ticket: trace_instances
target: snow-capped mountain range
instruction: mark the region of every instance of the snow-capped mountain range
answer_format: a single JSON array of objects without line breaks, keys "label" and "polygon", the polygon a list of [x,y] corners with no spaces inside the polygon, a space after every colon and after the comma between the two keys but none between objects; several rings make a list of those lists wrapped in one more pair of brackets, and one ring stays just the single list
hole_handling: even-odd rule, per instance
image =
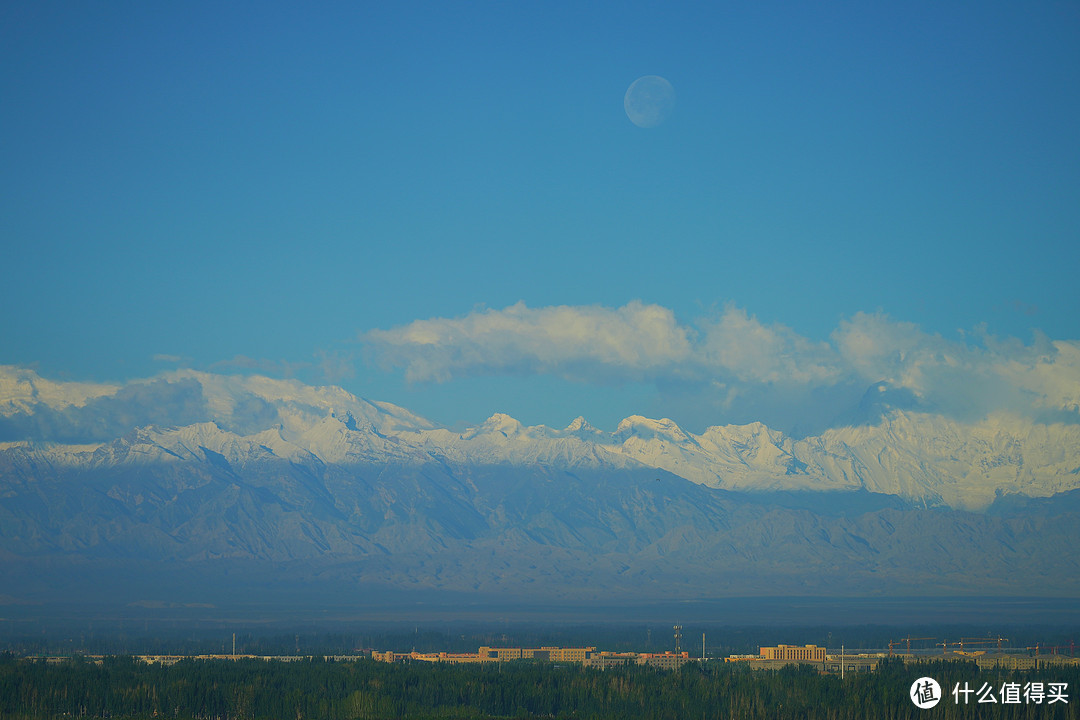
[{"label": "snow-capped mountain range", "polygon": [[392,404],[366,401],[336,387],[310,387],[296,381],[184,371],[118,386],[52,382],[24,369],[2,368],[0,383],[0,605],[44,606],[72,597],[106,604],[279,602],[288,607],[310,607],[328,596],[348,605],[360,597],[469,597],[606,601],[616,598],[648,600],[763,594],[1047,594],[1075,597],[1080,567],[1074,548],[1080,540],[1080,436],[1076,425],[1043,425],[1004,415],[970,425],[880,404],[872,421],[797,440],[758,423],[688,432],[669,420],[630,416],[608,433],[578,418],[562,429],[524,425],[501,413],[465,431],[441,427]]},{"label": "snow-capped mountain range", "polygon": [[499,412],[480,425],[460,432],[440,427],[396,405],[361,399],[337,387],[314,387],[290,380],[181,371],[125,386],[52,382],[26,369],[4,367],[0,373],[0,452],[16,465],[29,462],[56,468],[93,468],[207,460],[207,450],[239,466],[272,459],[340,465],[383,463],[415,466],[427,464],[536,466],[560,469],[658,469],[707,487],[751,492],[860,490],[897,496],[918,505],[983,510],[1001,495],[1044,497],[1080,488],[1080,425],[1042,424],[1004,414],[965,424],[941,416],[898,409],[886,410],[875,424],[833,428],[819,435],[795,440],[760,423],[708,427],[702,434],[689,433],[670,420],[630,416],[611,433],[599,430],[580,417],[562,429],[525,425]]}]

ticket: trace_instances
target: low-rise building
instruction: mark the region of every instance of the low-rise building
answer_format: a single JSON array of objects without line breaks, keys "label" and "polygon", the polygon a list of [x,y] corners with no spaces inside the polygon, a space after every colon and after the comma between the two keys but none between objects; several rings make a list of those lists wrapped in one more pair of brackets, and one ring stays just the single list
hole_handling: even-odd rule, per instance
[{"label": "low-rise building", "polygon": [[879,654],[836,654],[827,656],[821,667],[822,671],[826,673],[842,675],[850,673],[875,671],[883,656]]},{"label": "low-rise building", "polygon": [[647,653],[639,654],[636,661],[640,665],[646,665],[662,669],[674,670],[691,661],[688,652],[682,652],[678,654],[669,651],[664,653]]},{"label": "low-rise building", "polygon": [[491,661],[502,661],[530,659],[558,662],[583,662],[590,657],[596,648],[592,647],[564,648],[552,646],[547,646],[539,648],[494,648],[482,645],[479,649],[479,656],[483,659]]},{"label": "low-rise building", "polygon": [[988,669],[999,668],[1011,670],[1028,670],[1043,669],[1054,666],[1069,665],[1080,665],[1080,658],[1057,655],[1048,655],[1036,656],[1024,654],[1002,653],[987,653],[974,658],[980,669]]},{"label": "low-rise building", "polygon": [[483,660],[496,661],[519,660],[523,658],[523,653],[522,648],[494,648],[482,645],[479,649],[479,655]]},{"label": "low-rise building", "polygon": [[826,648],[813,645],[797,646],[781,644],[775,647],[760,647],[760,655],[761,659],[778,660],[824,662],[826,658]]},{"label": "low-rise building", "polygon": [[459,664],[487,662],[488,660],[480,656],[479,653],[453,653],[439,652],[438,661],[453,664]]},{"label": "low-rise building", "polygon": [[502,662],[527,659],[557,662],[568,662],[585,663],[595,651],[595,647],[566,648],[556,647],[528,648],[495,648],[482,645],[476,653],[419,653],[415,651],[407,653],[399,653],[391,651],[372,651],[371,656],[374,660],[385,662],[399,662],[409,660],[428,662],[443,662],[455,664],[465,663]]},{"label": "low-rise building", "polygon": [[587,667],[592,667],[600,669],[607,669],[615,667],[621,667],[636,664],[639,656],[637,653],[629,652],[622,653],[607,651],[602,651],[597,653],[593,653],[582,663]]},{"label": "low-rise building", "polygon": [[790,665],[810,665],[820,672],[825,673],[845,674],[851,672],[862,672],[874,670],[883,655],[879,654],[848,654],[840,653],[833,655],[828,655],[824,647],[813,645],[798,646],[781,644],[775,647],[760,647],[760,655],[732,655],[727,658],[727,662],[746,662],[754,670],[777,670]]},{"label": "low-rise building", "polygon": [[549,651],[547,659],[556,662],[577,662],[582,663],[589,659],[596,649],[595,647],[583,647],[579,648],[542,648]]}]

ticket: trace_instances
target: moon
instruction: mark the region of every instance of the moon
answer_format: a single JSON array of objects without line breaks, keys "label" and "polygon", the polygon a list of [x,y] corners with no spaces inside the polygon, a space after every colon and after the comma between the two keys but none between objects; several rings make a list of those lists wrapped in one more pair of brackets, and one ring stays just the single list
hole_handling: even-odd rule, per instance
[{"label": "moon", "polygon": [[670,82],[661,76],[649,75],[638,78],[630,85],[624,96],[624,109],[630,121],[637,126],[643,128],[653,128],[664,122],[671,114],[675,106],[676,94]]}]

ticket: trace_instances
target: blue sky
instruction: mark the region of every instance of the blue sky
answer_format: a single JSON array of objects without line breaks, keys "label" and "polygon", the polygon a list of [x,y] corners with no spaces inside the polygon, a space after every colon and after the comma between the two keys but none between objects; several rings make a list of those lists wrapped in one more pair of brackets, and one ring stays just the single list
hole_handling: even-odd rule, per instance
[{"label": "blue sky", "polygon": [[[0,226],[5,258],[0,294],[0,363],[34,366],[44,375],[94,381],[146,377],[178,367],[296,376],[404,405],[439,422],[472,422],[500,410],[531,424],[565,425],[578,414],[607,429],[627,414],[667,415],[689,427],[760,419],[788,427],[826,423],[877,380],[888,380],[958,414],[983,412],[974,396],[1044,393],[1045,407],[1070,410],[1080,384],[1069,354],[1080,336],[1080,8],[1074,3],[587,3],[192,3],[176,4],[7,2],[0,9]],[[667,77],[678,95],[674,114],[658,128],[638,129],[623,113],[623,94],[636,77]],[[1065,368],[1045,385],[1000,380],[1016,362]],[[957,385],[973,387],[962,402],[944,396]]]}]

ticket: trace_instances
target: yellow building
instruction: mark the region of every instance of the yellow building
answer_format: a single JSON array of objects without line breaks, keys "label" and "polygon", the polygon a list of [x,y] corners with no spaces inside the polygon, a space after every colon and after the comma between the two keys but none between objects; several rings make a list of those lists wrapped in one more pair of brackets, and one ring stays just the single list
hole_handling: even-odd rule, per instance
[{"label": "yellow building", "polygon": [[496,661],[519,660],[523,658],[523,653],[522,648],[493,648],[482,645],[479,649],[479,655],[483,660]]},{"label": "yellow building", "polygon": [[571,648],[550,647],[532,648],[496,648],[481,646],[478,653],[481,659],[489,661],[504,661],[526,659],[542,660],[556,662],[583,662],[595,651],[595,647]]},{"label": "yellow building", "polygon": [[549,652],[548,659],[555,662],[577,662],[582,663],[590,657],[596,648],[594,647],[586,647],[582,648],[543,648]]},{"label": "yellow building", "polygon": [[797,646],[782,644],[776,647],[760,647],[760,655],[761,659],[776,660],[824,662],[826,658],[826,649],[815,645]]},{"label": "yellow building", "polygon": [[473,663],[487,662],[488,661],[477,653],[454,653],[440,652],[438,661],[454,664]]},{"label": "yellow building", "polygon": [[594,652],[582,663],[587,667],[591,667],[601,669],[606,669],[614,667],[621,667],[635,664],[638,658],[638,654],[633,652],[620,652],[603,651],[599,652]]},{"label": "yellow building", "polygon": [[528,659],[554,662],[577,663],[587,663],[596,653],[596,647],[582,647],[570,648],[552,647],[530,648],[497,648],[482,645],[476,653],[419,653],[415,651],[408,653],[373,651],[371,656],[374,660],[386,662],[398,662],[412,660],[432,662],[466,663],[501,662]]},{"label": "yellow building", "polygon": [[676,654],[669,651],[664,653],[645,653],[638,655],[637,664],[668,670],[674,670],[679,668],[686,663],[691,662],[688,652],[683,652]]}]

